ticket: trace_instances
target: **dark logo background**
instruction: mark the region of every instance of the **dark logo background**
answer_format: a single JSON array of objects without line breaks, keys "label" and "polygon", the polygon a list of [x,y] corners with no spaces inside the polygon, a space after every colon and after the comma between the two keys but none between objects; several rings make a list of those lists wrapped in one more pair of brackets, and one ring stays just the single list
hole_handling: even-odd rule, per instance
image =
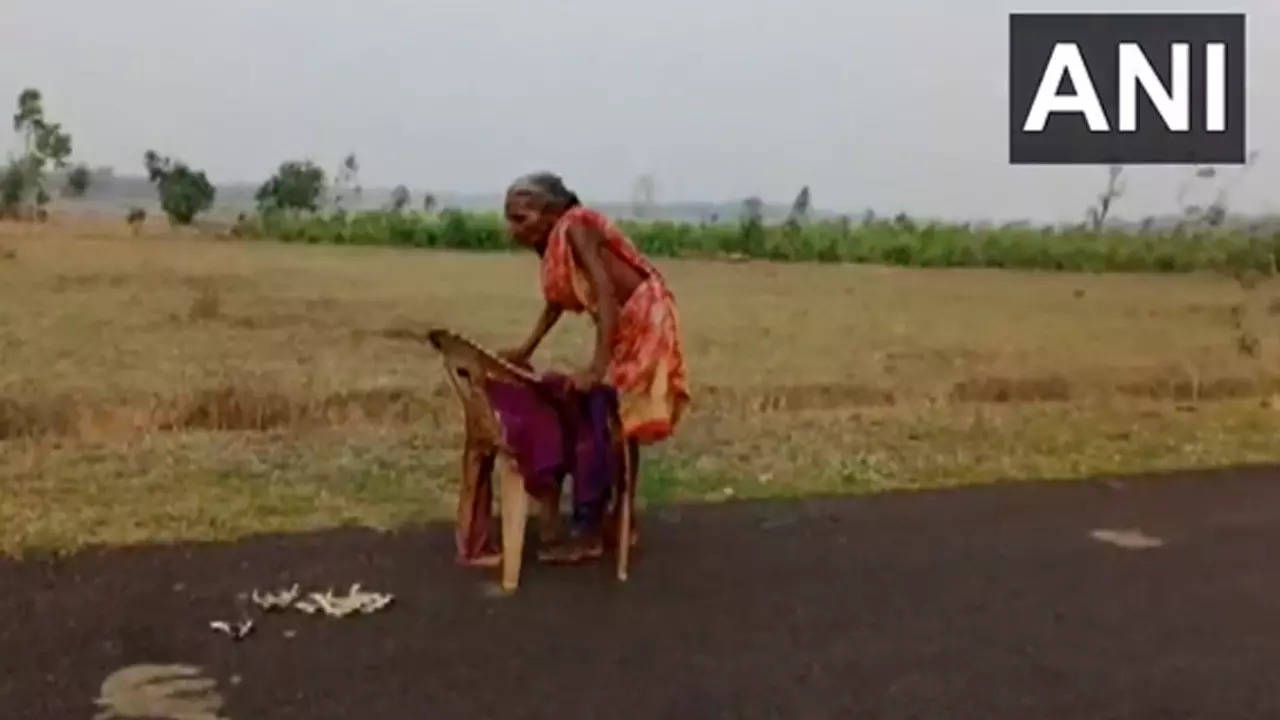
[{"label": "dark logo background", "polygon": [[[1242,14],[1010,14],[1010,59],[1010,162],[1014,164],[1238,164],[1245,162],[1245,20]],[[1170,132],[1140,83],[1137,89],[1137,131],[1119,132],[1118,45],[1122,42],[1138,42],[1166,89],[1171,81],[1170,43],[1190,43],[1189,75],[1190,132]],[[1107,133],[1091,133],[1082,113],[1051,113],[1042,133],[1022,131],[1053,48],[1057,42],[1076,42],[1110,126]],[[1226,132],[1205,132],[1205,43],[1226,42]],[[1057,93],[1076,93],[1065,72]]]}]

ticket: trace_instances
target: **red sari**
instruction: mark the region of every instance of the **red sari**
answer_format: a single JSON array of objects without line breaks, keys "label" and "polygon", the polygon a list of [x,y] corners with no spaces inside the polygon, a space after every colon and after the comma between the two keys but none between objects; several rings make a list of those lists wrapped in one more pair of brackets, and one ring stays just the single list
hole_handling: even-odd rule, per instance
[{"label": "red sari", "polygon": [[568,230],[575,225],[586,226],[597,231],[604,239],[603,251],[613,253],[645,278],[619,310],[616,333],[610,342],[611,356],[605,379],[617,391],[624,436],[643,444],[651,444],[667,438],[673,433],[690,400],[680,339],[679,320],[673,295],[659,272],[635,247],[620,229],[601,213],[577,205],[565,213],[552,229],[542,260],[541,277],[542,290],[547,301],[570,312],[587,312],[598,319],[596,300],[587,276],[575,261]]}]

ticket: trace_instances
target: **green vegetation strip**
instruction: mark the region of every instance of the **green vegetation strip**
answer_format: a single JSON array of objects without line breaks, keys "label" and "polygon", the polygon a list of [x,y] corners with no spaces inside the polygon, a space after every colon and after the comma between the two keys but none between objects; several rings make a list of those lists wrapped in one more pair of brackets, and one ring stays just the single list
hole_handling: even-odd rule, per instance
[{"label": "green vegetation strip", "polygon": [[[1273,272],[1280,249],[1280,231],[1250,232],[1235,229],[1181,230],[1135,232],[1023,227],[976,228],[964,225],[923,224],[903,217],[865,222],[821,221],[798,225],[768,225],[756,222],[681,223],[665,221],[623,221],[618,222],[643,252],[656,257],[736,257],[778,261],[845,262],[924,267],[987,267],[1092,272]],[[446,210],[437,214],[379,211],[323,215],[276,212],[242,220],[236,227],[237,235],[311,244],[377,245],[501,252],[512,248],[500,215]]]}]

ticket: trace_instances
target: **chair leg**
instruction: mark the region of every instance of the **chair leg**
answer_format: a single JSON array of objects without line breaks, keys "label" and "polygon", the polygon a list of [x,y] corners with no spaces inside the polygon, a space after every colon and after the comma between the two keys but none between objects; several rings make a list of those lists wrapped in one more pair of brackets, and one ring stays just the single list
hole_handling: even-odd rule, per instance
[{"label": "chair leg", "polygon": [[618,510],[617,537],[617,577],[620,582],[628,580],[633,490],[631,460],[631,454],[624,439],[622,455],[622,471],[618,491],[618,501],[616,505]]},{"label": "chair leg", "polygon": [[456,559],[461,564],[473,566],[495,566],[500,559],[492,542],[490,531],[492,496],[491,474],[494,461],[494,454],[470,442],[469,437],[463,453],[462,472],[456,516],[455,531]]},{"label": "chair leg", "polygon": [[523,553],[528,510],[528,496],[525,489],[523,477],[513,459],[505,455],[500,455],[497,462],[501,485],[502,541],[502,575],[501,584],[504,591],[510,593],[518,588]]}]

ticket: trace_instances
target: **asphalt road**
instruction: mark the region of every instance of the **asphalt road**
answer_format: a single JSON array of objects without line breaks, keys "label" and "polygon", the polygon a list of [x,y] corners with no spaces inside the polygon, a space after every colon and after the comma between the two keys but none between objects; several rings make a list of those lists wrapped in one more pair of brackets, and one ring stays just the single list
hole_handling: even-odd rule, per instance
[{"label": "asphalt road", "polygon": [[[394,534],[344,530],[236,543],[94,551],[59,562],[0,562],[0,719],[227,718],[238,720],[353,718],[918,718],[961,719],[1280,718],[1280,470],[1263,468],[1067,484],[1033,484],[873,497],[654,509],[642,516],[643,542],[627,584],[616,583],[609,567],[548,568],[529,561],[519,595],[505,599],[492,593],[495,573],[454,567],[449,526],[435,526]],[[290,611],[266,615],[237,594],[299,582],[304,590],[361,586],[396,595],[382,612],[336,619]],[[242,610],[255,617],[255,631],[239,642],[209,629],[211,619],[236,619]],[[189,683],[186,699],[158,680],[148,687],[148,675],[172,674]]]}]

